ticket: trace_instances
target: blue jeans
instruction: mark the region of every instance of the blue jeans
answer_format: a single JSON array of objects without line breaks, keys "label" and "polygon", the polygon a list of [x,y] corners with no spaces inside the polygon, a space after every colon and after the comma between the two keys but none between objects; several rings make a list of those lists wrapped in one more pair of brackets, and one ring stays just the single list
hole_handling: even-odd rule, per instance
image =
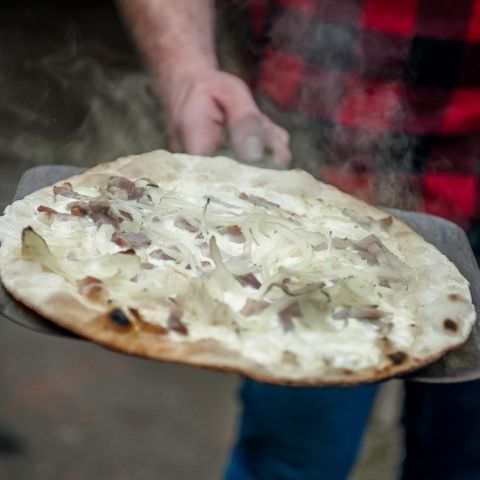
[{"label": "blue jeans", "polygon": [[[356,458],[357,451],[366,425],[378,385],[370,385],[348,388],[297,388],[269,385],[246,379],[240,393],[243,405],[238,442],[233,451],[226,475],[226,480],[342,480],[346,479]],[[406,429],[405,448],[406,454],[403,467],[402,480],[480,480],[480,381],[459,384],[435,385],[407,382],[403,419]]]}]

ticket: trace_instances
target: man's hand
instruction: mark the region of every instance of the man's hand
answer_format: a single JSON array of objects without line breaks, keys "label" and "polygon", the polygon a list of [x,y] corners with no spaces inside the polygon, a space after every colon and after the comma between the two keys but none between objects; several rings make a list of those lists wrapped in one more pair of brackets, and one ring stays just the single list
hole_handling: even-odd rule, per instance
[{"label": "man's hand", "polygon": [[267,151],[271,153],[277,164],[284,166],[288,165],[291,156],[288,146],[289,134],[260,112],[247,85],[236,76],[213,69],[207,70],[181,74],[168,86],[163,85],[159,90],[164,102],[168,118],[170,147],[176,151],[185,151],[192,154],[206,155],[212,153],[223,144],[226,133],[231,146],[238,157],[242,160],[251,162],[260,161]]},{"label": "man's hand", "polygon": [[290,160],[287,132],[260,112],[246,84],[239,78],[219,70],[215,54],[214,37],[214,0],[117,0],[133,36],[144,58],[153,80],[154,89],[165,106],[169,128],[170,147],[175,150],[195,154],[210,154],[223,144],[226,135],[234,151],[239,158],[246,161],[260,161],[266,152],[270,152],[277,163],[286,166]]}]

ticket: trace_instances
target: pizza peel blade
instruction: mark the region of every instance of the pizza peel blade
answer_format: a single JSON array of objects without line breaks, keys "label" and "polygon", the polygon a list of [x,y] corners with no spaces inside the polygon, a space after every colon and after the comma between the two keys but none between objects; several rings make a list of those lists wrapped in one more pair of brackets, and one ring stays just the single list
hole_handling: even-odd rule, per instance
[{"label": "pizza peel blade", "polygon": [[[477,315],[477,319],[471,335],[464,346],[447,354],[435,363],[402,377],[411,380],[435,383],[449,383],[480,379],[480,272],[468,240],[463,230],[452,222],[430,215],[391,209],[391,213],[405,222],[428,241],[435,245],[454,263],[460,271],[470,282],[471,292]],[[39,315],[15,301],[6,291],[0,283],[0,314],[7,320],[39,333],[61,336],[68,338],[80,338],[44,319]],[[26,195],[38,189],[74,175],[81,173],[83,169],[64,165],[62,166],[44,166],[36,167],[25,172],[20,181],[14,199],[21,199]]]}]

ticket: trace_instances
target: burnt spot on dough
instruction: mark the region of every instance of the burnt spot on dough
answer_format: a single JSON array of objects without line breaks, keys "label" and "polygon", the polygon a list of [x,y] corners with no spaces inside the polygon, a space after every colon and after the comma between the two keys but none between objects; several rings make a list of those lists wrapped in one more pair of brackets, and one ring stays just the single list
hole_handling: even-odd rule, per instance
[{"label": "burnt spot on dough", "polygon": [[453,302],[459,302],[464,300],[464,299],[461,295],[454,293],[455,294],[450,294],[448,295],[448,299]]},{"label": "burnt spot on dough", "polygon": [[444,329],[450,332],[455,333],[458,331],[458,325],[456,321],[449,318],[446,318],[443,323]]},{"label": "burnt spot on dough", "polygon": [[408,356],[405,352],[399,351],[391,353],[387,355],[394,365],[400,365],[404,363],[407,360]]},{"label": "burnt spot on dough", "polygon": [[383,229],[388,230],[393,224],[393,217],[391,216],[387,216],[387,217],[377,220],[378,223]]},{"label": "burnt spot on dough", "polygon": [[112,309],[108,314],[108,317],[114,326],[119,328],[123,330],[128,330],[132,328],[132,323],[128,317],[121,308],[117,308]]}]

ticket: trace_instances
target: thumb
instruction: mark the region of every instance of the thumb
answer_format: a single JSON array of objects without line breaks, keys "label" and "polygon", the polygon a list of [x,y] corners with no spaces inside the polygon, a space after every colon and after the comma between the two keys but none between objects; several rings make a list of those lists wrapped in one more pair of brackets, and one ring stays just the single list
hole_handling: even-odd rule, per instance
[{"label": "thumb", "polygon": [[187,153],[195,155],[207,155],[213,153],[223,142],[224,114],[221,108],[212,99],[208,98],[196,98],[186,104],[183,112],[179,120],[173,129],[171,146],[183,150]]},{"label": "thumb", "polygon": [[257,162],[263,159],[265,147],[265,134],[261,118],[258,114],[250,113],[233,122],[229,123],[228,127],[230,142],[234,150],[241,160],[248,162]]}]

